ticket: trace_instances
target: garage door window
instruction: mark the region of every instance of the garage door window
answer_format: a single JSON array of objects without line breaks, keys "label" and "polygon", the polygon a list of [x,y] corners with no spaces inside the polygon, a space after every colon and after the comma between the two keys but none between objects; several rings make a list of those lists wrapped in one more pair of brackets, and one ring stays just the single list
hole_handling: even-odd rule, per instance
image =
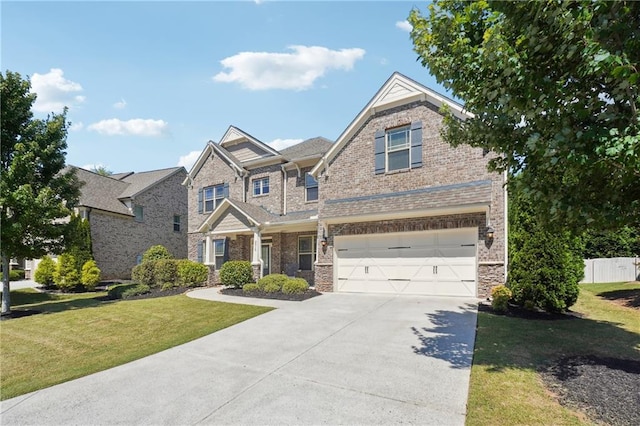
[{"label": "garage door window", "polygon": [[316,236],[300,236],[298,243],[299,269],[304,270],[312,270],[315,257],[316,253]]}]

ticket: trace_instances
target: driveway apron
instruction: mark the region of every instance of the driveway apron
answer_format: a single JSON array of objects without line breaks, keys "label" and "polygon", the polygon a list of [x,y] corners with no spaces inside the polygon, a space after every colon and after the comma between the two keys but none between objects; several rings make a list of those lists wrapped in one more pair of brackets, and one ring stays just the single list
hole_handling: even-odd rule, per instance
[{"label": "driveway apron", "polygon": [[[121,366],[2,402],[0,408],[2,425],[122,424],[400,424],[463,425],[464,421],[477,313],[477,301],[473,299],[329,293],[303,302],[254,301],[263,304],[273,304],[277,309],[194,341]],[[211,289],[192,291],[189,296],[218,300],[232,300]]]}]

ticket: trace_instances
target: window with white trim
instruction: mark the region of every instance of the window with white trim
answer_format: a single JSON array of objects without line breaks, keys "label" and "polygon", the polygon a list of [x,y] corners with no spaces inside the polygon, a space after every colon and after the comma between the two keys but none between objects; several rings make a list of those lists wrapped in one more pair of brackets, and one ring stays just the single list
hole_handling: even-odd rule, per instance
[{"label": "window with white trim", "polygon": [[217,239],[213,240],[214,250],[214,257],[215,267],[218,271],[224,262],[225,248],[225,239]]},{"label": "window with white trim", "polygon": [[224,198],[224,184],[215,185],[203,188],[204,212],[212,212]]},{"label": "window with white trim", "polygon": [[265,195],[269,193],[269,177],[265,177],[265,178],[254,179],[253,182],[253,196]]},{"label": "window with white trim", "polygon": [[318,183],[316,179],[311,175],[309,173],[305,173],[305,201],[318,201]]},{"label": "window with white trim", "polygon": [[386,131],[386,159],[387,171],[391,171],[404,169],[408,169],[410,166],[410,126],[400,127]]},{"label": "window with white trim", "polygon": [[313,270],[313,266],[316,256],[317,236],[309,236],[300,236],[298,239],[298,246],[299,268],[301,270],[307,270],[305,271]]}]

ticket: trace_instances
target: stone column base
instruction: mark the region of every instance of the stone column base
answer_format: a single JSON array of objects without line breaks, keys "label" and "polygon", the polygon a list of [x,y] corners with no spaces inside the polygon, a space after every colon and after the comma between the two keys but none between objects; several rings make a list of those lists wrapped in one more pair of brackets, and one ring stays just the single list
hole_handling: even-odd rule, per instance
[{"label": "stone column base", "polygon": [[316,291],[325,292],[334,292],[333,283],[333,264],[315,264],[315,276],[314,283]]}]

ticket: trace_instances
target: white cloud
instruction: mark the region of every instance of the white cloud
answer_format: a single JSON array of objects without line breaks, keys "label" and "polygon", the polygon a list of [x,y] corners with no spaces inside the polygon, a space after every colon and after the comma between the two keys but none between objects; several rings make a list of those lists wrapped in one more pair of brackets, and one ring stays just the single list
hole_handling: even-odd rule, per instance
[{"label": "white cloud", "polygon": [[61,112],[65,106],[70,108],[84,102],[85,97],[77,94],[83,90],[82,86],[78,83],[65,79],[61,69],[53,68],[46,74],[42,74],[34,73],[31,79],[31,91],[37,94],[37,98],[33,106],[34,111],[43,112]]},{"label": "white cloud", "polygon": [[406,20],[402,21],[397,21],[395,25],[397,28],[403,31],[410,32],[413,28],[411,24]]},{"label": "white cloud", "polygon": [[117,109],[123,109],[125,108],[127,104],[126,100],[122,99],[121,100],[113,104],[113,107]]},{"label": "white cloud", "polygon": [[276,139],[268,143],[272,148],[279,151],[286,148],[294,145],[299,143],[303,141],[303,139]]},{"label": "white cloud", "polygon": [[144,119],[133,119],[126,121],[118,119],[106,119],[92,124],[88,126],[88,129],[102,134],[111,135],[124,135],[147,136],[161,136],[167,133],[168,129],[168,123],[162,120]]},{"label": "white cloud", "polygon": [[202,151],[192,151],[182,157],[181,155],[177,164],[178,167],[183,166],[186,170],[190,170],[193,166],[199,157]]},{"label": "white cloud", "polygon": [[332,69],[343,70],[351,70],[357,60],[362,59],[366,53],[364,49],[356,48],[333,50],[319,46],[307,46],[295,45],[287,47],[292,53],[244,52],[222,59],[221,64],[230,71],[217,73],[212,79],[217,82],[229,83],[236,82],[243,87],[250,90],[285,89],[292,90],[305,90],[311,88],[316,80]]},{"label": "white cloud", "polygon": [[69,131],[75,132],[73,131],[79,131],[83,129],[84,127],[84,126],[83,122],[79,122],[75,123],[76,122],[72,122],[70,128],[69,126]]}]

